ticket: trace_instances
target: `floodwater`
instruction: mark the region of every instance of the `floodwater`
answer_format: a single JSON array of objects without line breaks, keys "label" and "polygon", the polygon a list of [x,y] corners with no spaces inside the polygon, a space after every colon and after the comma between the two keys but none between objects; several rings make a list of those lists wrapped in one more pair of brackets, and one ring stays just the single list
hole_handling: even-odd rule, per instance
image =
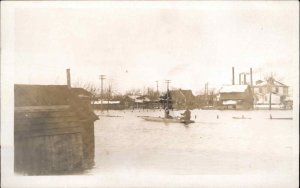
[{"label": "floodwater", "polygon": [[[298,156],[297,144],[298,140],[298,132],[296,120],[270,120],[269,117],[271,113],[273,118],[279,117],[284,118],[293,116],[292,111],[228,111],[206,110],[192,110],[192,119],[196,122],[185,126],[179,123],[170,123],[148,122],[137,116],[163,116],[163,111],[155,110],[126,110],[124,111],[104,111],[99,120],[95,122],[95,167],[89,172],[90,174],[141,173],[152,173],[178,175],[205,175],[240,174],[261,174],[278,173],[287,175],[293,173]],[[174,116],[179,116],[182,111],[174,111],[170,114]],[[233,119],[232,117],[243,117],[252,119]],[[96,114],[100,115],[99,110]]]}]

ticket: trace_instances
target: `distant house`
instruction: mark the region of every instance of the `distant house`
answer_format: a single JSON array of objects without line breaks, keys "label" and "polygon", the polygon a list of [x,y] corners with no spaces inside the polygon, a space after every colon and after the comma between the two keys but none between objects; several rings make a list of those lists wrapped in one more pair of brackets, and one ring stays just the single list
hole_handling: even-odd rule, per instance
[{"label": "distant house", "polygon": [[249,85],[226,85],[228,86],[224,86],[220,89],[218,99],[219,97],[218,108],[221,109],[249,109],[253,108],[253,98],[251,89]]},{"label": "distant house", "polygon": [[111,100],[106,100],[100,101],[102,100],[97,100],[92,102],[94,109],[101,109],[101,105],[102,105],[102,109],[105,110],[121,110],[125,109],[125,107],[123,103],[121,102],[123,101]]},{"label": "distant house", "polygon": [[56,174],[64,174],[73,173],[79,170],[83,170],[87,168],[91,168],[94,164],[94,121],[98,119],[90,107],[88,96],[81,96],[82,93],[89,95],[90,94],[82,89],[70,89],[66,86],[62,85],[15,85],[14,88],[14,152],[14,167],[16,172],[33,175]]},{"label": "distant house", "polygon": [[129,95],[125,97],[124,101],[124,105],[128,107],[129,108],[150,108],[150,106],[148,105],[150,105],[152,101],[149,98],[149,97],[142,95]]},{"label": "distant house", "polygon": [[274,80],[266,81],[258,80],[254,86],[253,87],[252,85],[254,94],[258,94],[257,93],[261,94],[265,94],[270,92],[270,84],[272,87],[272,93],[275,93],[281,96],[288,96],[288,86],[278,81]]},{"label": "distant house", "polygon": [[172,104],[173,108],[178,109],[183,109],[187,107],[189,108],[193,108],[196,107],[196,99],[191,90],[185,90],[179,89],[177,90],[171,90],[170,93],[172,101]]},{"label": "distant house", "polygon": [[253,85],[254,101],[255,107],[258,108],[262,107],[267,106],[271,103],[271,105],[275,105],[272,107],[277,108],[283,108],[282,105],[283,107],[286,103],[285,102],[288,97],[288,86],[280,82],[273,79],[271,79],[267,81],[258,80],[254,86]]}]

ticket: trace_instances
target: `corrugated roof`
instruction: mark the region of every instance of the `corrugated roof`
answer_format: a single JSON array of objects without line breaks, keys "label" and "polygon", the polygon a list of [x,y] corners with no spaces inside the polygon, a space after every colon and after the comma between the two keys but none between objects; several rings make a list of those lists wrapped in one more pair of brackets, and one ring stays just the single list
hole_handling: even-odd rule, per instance
[{"label": "corrugated roof", "polygon": [[222,86],[219,92],[222,93],[241,93],[246,91],[249,86],[247,85],[229,85],[225,86]]}]

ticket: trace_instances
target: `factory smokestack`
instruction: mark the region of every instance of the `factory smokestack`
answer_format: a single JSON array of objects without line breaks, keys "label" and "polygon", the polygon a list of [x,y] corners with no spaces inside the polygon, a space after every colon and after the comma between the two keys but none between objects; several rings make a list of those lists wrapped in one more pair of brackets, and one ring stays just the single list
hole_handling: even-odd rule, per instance
[{"label": "factory smokestack", "polygon": [[243,73],[244,77],[244,85],[246,85],[247,84],[246,79],[246,75],[247,74]]},{"label": "factory smokestack", "polygon": [[234,75],[235,77],[234,71],[234,67],[232,67],[232,85],[235,85],[235,78]]},{"label": "factory smokestack", "polygon": [[70,73],[70,69],[66,69],[67,77],[67,84],[68,88],[71,88],[71,80]]},{"label": "factory smokestack", "polygon": [[239,73],[239,85],[241,85],[241,73]]}]

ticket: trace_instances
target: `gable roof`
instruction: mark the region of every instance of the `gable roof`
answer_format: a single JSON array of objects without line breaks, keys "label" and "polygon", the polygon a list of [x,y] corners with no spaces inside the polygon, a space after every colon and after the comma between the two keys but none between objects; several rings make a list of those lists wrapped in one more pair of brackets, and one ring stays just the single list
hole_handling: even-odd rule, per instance
[{"label": "gable roof", "polygon": [[[273,86],[282,87],[288,87],[288,86],[278,81],[274,80],[273,82]],[[268,86],[268,82],[267,81],[263,81],[259,83],[254,86]]]},{"label": "gable roof", "polygon": [[246,85],[225,85],[227,86],[222,86],[220,90],[218,91],[221,93],[240,93],[245,92],[248,88],[250,86]]},{"label": "gable roof", "polygon": [[193,98],[195,97],[192,92],[191,90],[185,90],[180,89],[176,90],[171,90],[170,93],[171,97],[176,96],[181,96],[187,98]]}]

